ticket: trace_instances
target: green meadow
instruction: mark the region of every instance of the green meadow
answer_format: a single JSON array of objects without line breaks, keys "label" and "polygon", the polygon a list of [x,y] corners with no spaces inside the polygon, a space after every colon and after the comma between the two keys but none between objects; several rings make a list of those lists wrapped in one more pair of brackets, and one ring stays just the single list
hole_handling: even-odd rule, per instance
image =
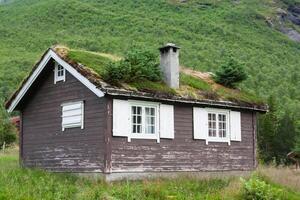
[{"label": "green meadow", "polygon": [[[134,181],[124,180],[113,182],[105,182],[100,179],[81,177],[70,174],[54,173],[47,172],[37,169],[27,169],[19,167],[18,156],[18,149],[9,149],[4,153],[0,152],[0,200],[77,200],[136,200],[140,199],[147,200],[206,200],[211,200],[254,199],[249,194],[245,192],[245,185],[239,177],[217,178],[211,178],[199,179],[189,176],[183,176],[173,179],[159,178]],[[300,200],[300,172],[285,168],[262,167],[255,172],[254,185],[251,185],[251,189],[256,193],[264,197],[259,199],[270,199],[270,192],[274,193],[278,192],[282,195],[275,199]],[[267,186],[262,185],[258,180],[264,181]]]}]

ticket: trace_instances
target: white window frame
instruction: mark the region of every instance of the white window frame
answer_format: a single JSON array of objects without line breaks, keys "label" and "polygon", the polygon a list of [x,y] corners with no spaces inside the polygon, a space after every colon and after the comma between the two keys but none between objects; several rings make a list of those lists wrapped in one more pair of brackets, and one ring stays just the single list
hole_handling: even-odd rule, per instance
[{"label": "white window frame", "polygon": [[[73,102],[69,102],[61,104],[61,108],[62,112],[61,119],[62,131],[65,131],[65,129],[72,128],[79,128],[84,129],[84,101],[75,101]],[[63,107],[66,106],[70,105],[74,105],[75,104],[81,104],[81,122],[77,124],[73,124],[67,125],[63,124],[63,116],[64,118],[63,113],[64,115],[63,111]]]},{"label": "white window frame", "polygon": [[[56,62],[55,61],[54,76],[54,84],[55,84],[60,81],[61,81],[65,82],[66,78],[66,71],[64,67]],[[61,71],[63,72],[63,76],[59,76],[59,72]],[[59,70],[59,68],[60,67],[63,69]]]},{"label": "white window frame", "polygon": [[[131,138],[136,139],[157,139],[158,143],[159,141],[159,130],[160,132],[159,123],[159,103],[146,102],[140,101],[129,101],[130,111],[130,121],[129,119],[130,125],[130,132],[128,137],[128,141],[132,140],[131,139]],[[145,133],[145,108],[147,107],[156,109],[155,110],[155,134]],[[142,133],[133,133],[132,126],[133,128],[132,115],[132,107],[135,106],[142,107]]]},{"label": "white window frame", "polygon": [[[229,110],[217,109],[206,109],[207,113],[207,141],[210,142],[227,142],[230,146],[230,119],[229,121],[230,114]],[[209,136],[209,122],[208,115],[210,114],[215,114],[216,116],[216,136],[217,137]],[[226,116],[226,137],[219,137],[219,122],[218,115],[221,114]]]}]

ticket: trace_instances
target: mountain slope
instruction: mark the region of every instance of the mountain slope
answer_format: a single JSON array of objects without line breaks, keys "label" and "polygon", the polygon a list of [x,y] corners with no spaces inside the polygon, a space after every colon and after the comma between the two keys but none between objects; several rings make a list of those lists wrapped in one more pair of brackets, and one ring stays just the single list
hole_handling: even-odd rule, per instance
[{"label": "mountain slope", "polygon": [[152,51],[156,51],[159,46],[167,42],[173,42],[182,47],[181,54],[181,65],[204,71],[215,71],[227,54],[231,51],[233,55],[245,63],[250,78],[241,86],[264,97],[274,94],[280,98],[282,107],[299,114],[300,106],[300,78],[299,65],[300,45],[267,24],[266,19],[276,17],[276,9],[281,8],[286,9],[286,4],[279,1],[260,0],[222,1],[217,0],[211,1],[179,1],[173,0],[135,1],[126,0],[122,1],[110,0],[103,1],[71,0],[62,1],[56,0],[5,0],[0,6],[0,96],[7,98],[16,87],[39,57],[49,46],[59,43],[75,48],[84,49],[92,51],[105,52],[121,55],[134,43],[148,47]]}]

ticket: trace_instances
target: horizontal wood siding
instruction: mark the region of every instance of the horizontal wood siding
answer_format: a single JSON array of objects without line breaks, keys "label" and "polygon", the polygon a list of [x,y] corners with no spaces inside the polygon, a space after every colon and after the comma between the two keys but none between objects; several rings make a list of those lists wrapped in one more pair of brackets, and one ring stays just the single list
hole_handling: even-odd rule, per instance
[{"label": "horizontal wood siding", "polygon": [[[50,63],[46,70],[41,76],[35,85],[31,89],[30,93],[22,104],[22,127],[23,125],[22,149],[23,165],[29,167],[37,167],[55,171],[63,171],[86,172],[103,171],[104,163],[104,129],[106,125],[106,119],[105,115],[106,107],[106,102],[105,98],[99,98],[69,73],[66,74],[66,82],[60,82],[54,83],[53,63]],[[62,111],[61,104],[72,101],[79,101],[84,100],[84,129],[78,128],[72,128],[62,131],[61,118]]]},{"label": "horizontal wood siding", "polygon": [[111,137],[111,160],[112,172],[131,172],[170,171],[212,171],[235,170],[252,170],[255,166],[254,136],[253,121],[256,118],[252,116],[252,112],[242,112],[241,116],[242,130],[242,142],[231,142],[230,146],[226,143],[222,143],[210,142],[207,146],[204,140],[193,140],[193,110],[191,106],[175,105],[174,110],[175,120],[175,139],[161,139],[159,145],[156,140],[138,139],[133,139],[128,143],[126,138],[116,137]]}]

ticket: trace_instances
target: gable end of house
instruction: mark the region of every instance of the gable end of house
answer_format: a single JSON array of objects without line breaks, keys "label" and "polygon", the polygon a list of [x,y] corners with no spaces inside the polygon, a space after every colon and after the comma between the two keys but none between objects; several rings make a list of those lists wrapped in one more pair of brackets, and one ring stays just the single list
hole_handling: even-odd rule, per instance
[{"label": "gable end of house", "polygon": [[21,100],[25,95],[31,86],[47,65],[48,62],[52,59],[60,65],[67,71],[71,74],[90,90],[97,96],[103,98],[104,94],[96,85],[91,82],[83,75],[67,62],[63,59],[54,51],[50,48],[44,53],[44,54],[41,59],[35,66],[28,77],[22,82],[21,86],[10,98],[6,103],[5,106],[8,111],[8,112],[12,112],[17,106]]}]

